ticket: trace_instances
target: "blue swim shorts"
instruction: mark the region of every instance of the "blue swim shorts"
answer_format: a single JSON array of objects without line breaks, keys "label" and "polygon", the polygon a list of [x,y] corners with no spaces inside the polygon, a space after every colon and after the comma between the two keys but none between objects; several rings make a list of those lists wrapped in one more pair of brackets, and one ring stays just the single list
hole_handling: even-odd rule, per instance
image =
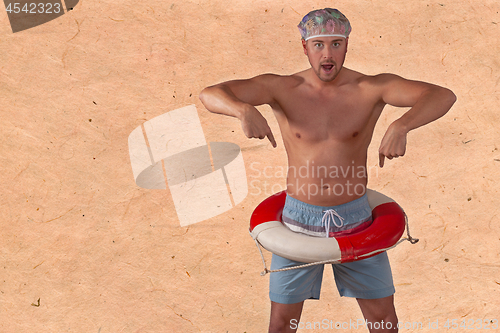
[{"label": "blue swim shorts", "polygon": [[[310,205],[287,195],[283,213],[283,223],[293,231],[320,237],[326,237],[327,231],[329,237],[362,229],[371,223],[371,212],[366,193],[364,196],[342,205],[326,207]],[[390,265],[386,251],[378,255],[358,261],[332,265],[335,280],[340,296],[368,299],[374,299],[386,297],[395,293]],[[324,265],[315,265],[310,267],[270,273],[270,289],[269,293],[271,301],[279,303],[290,304],[301,302],[307,299],[319,299],[323,274]],[[272,270],[295,266],[303,263],[287,259],[273,254],[271,266]]]}]

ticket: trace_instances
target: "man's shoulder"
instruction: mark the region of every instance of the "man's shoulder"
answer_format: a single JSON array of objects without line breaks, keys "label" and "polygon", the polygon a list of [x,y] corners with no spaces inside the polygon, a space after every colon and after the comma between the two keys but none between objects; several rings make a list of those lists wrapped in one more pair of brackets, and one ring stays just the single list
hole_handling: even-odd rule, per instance
[{"label": "man's shoulder", "polygon": [[388,73],[384,73],[372,75],[367,75],[356,72],[354,80],[361,89],[370,91],[376,93],[380,94],[392,83],[402,79],[400,76],[394,74]]},{"label": "man's shoulder", "polygon": [[266,73],[258,76],[256,77],[269,82],[275,82],[279,81],[284,82],[289,82],[302,81],[304,80],[304,76],[303,76],[305,71],[301,71],[303,72],[300,72],[288,75],[283,75],[271,73]]},{"label": "man's shoulder", "polygon": [[362,79],[361,77],[359,82],[363,82],[370,85],[377,86],[383,85],[386,83],[396,80],[403,79],[399,76],[394,74],[388,73],[379,73],[381,74],[371,75],[363,75]]},{"label": "man's shoulder", "polygon": [[394,82],[403,79],[395,74],[387,73],[383,73],[372,75],[365,74],[351,70],[347,70],[346,77],[347,77],[346,81],[347,83],[346,87],[353,88],[360,93],[365,96],[370,96],[370,99],[380,100],[386,91],[392,87]]},{"label": "man's shoulder", "polygon": [[304,82],[305,80],[303,72],[293,74],[289,75],[284,75],[269,73],[262,74],[254,78],[260,81],[271,90],[275,91],[276,90],[287,90],[298,86]]}]

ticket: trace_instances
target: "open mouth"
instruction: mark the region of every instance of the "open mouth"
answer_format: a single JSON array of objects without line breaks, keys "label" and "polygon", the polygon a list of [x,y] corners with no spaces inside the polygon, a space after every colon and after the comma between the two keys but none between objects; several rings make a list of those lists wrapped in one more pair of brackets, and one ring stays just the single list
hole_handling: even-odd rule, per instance
[{"label": "open mouth", "polygon": [[332,64],[324,64],[321,66],[325,72],[331,72],[333,69],[334,65]]}]

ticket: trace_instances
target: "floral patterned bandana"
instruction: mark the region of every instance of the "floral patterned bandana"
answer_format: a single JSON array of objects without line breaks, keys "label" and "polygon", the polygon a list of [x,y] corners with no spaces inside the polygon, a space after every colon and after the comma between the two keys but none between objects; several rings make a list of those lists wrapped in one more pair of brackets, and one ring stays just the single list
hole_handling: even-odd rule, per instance
[{"label": "floral patterned bandana", "polygon": [[304,17],[298,26],[302,37],[305,41],[314,37],[322,36],[331,37],[342,37],[347,38],[352,30],[348,19],[339,11],[337,9],[325,8],[326,9],[315,10],[310,12],[306,15]]}]

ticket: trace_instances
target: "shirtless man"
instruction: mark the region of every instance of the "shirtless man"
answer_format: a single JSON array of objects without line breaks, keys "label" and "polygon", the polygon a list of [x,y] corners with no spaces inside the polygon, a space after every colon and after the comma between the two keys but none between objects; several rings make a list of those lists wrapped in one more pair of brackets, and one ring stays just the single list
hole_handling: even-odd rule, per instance
[{"label": "shirtless man", "polygon": [[[266,74],[245,80],[234,80],[206,88],[200,93],[200,99],[209,111],[236,117],[241,121],[243,131],[248,138],[269,139],[273,146],[277,145],[268,123],[255,106],[266,104],[270,105],[279,124],[288,158],[287,197],[283,213],[283,222],[293,230],[315,236],[330,237],[371,222],[371,213],[366,197],[367,174],[366,170],[367,152],[377,120],[386,104],[412,108],[389,126],[381,142],[379,150],[379,165],[383,168],[385,158],[391,159],[405,155],[407,133],[444,115],[455,102],[456,96],[448,89],[427,83],[409,80],[390,74],[368,76],[343,67],[351,27],[346,17],[337,10],[327,8],[308,13],[298,26],[302,36],[303,49],[310,62],[311,68],[289,76]],[[371,332],[397,332],[397,320],[393,299],[394,289],[390,267],[386,252],[373,257],[350,263],[333,265],[335,280],[341,296],[356,298]],[[270,281],[271,314],[269,332],[295,332],[298,326],[304,300],[319,297],[323,269],[323,265],[271,274]],[[271,270],[300,263],[273,255]],[[322,224],[325,210],[336,211],[330,222]],[[308,170],[307,175],[298,171],[302,167]],[[333,173],[333,168],[345,171]],[[353,168],[357,172],[344,172]]]}]

